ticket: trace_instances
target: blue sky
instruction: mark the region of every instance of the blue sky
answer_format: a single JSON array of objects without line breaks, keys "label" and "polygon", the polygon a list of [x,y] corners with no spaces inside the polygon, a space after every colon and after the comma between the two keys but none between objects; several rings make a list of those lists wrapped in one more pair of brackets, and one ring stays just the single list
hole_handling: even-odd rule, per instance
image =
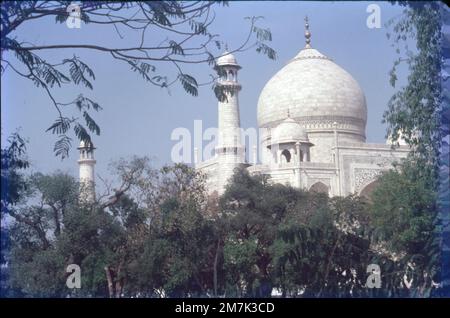
[{"label": "blue sky", "polygon": [[[312,46],[331,58],[350,73],[360,84],[366,96],[368,108],[367,141],[385,143],[386,126],[380,123],[389,99],[395,91],[389,84],[389,71],[397,54],[386,36],[388,31],[384,25],[390,18],[400,16],[403,8],[382,2],[376,2],[381,8],[382,28],[370,30],[366,25],[368,2],[269,2],[231,2],[229,7],[219,7],[215,9],[217,17],[212,30],[232,48],[241,43],[248,28],[248,22],[243,18],[247,16],[265,16],[259,25],[270,28],[273,38],[271,45],[277,52],[278,58],[275,62],[252,50],[235,55],[242,66],[239,77],[243,88],[240,94],[241,123],[244,128],[257,127],[256,110],[258,97],[265,83],[294,56],[304,45],[304,16],[309,15],[312,38]],[[155,158],[155,166],[171,162],[170,152],[176,142],[170,140],[171,131],[179,126],[193,130],[194,120],[202,119],[204,128],[217,126],[217,102],[210,86],[201,87],[197,97],[190,96],[179,86],[171,88],[170,92],[148,84],[127,66],[102,53],[80,50],[42,51],[43,57],[55,62],[66,57],[78,56],[92,67],[96,75],[93,92],[74,87],[54,91],[60,101],[71,101],[81,92],[99,102],[104,110],[94,116],[101,129],[101,135],[93,137],[96,147],[97,173],[108,178],[107,166],[113,160],[134,155],[145,155]],[[28,151],[33,171],[49,172],[60,169],[76,176],[78,172],[76,147],[72,148],[69,158],[62,161],[54,156],[52,150],[56,137],[45,131],[56,117],[56,113],[44,91],[33,86],[31,82],[18,77],[8,70],[3,76],[1,86],[2,144],[10,133],[21,127],[20,133],[29,140]],[[136,41],[136,35],[123,30],[124,40],[113,31],[96,25],[82,25],[82,29],[69,29],[63,24],[55,24],[53,18],[35,21],[18,29],[14,35],[20,40],[41,44],[70,43],[104,43],[108,46],[123,47]],[[191,65],[185,69],[200,81],[207,81],[212,71],[208,65]],[[149,36],[156,41],[163,35],[149,30]],[[169,72],[166,65],[157,65],[161,72]],[[400,78],[400,85],[405,79]]]}]

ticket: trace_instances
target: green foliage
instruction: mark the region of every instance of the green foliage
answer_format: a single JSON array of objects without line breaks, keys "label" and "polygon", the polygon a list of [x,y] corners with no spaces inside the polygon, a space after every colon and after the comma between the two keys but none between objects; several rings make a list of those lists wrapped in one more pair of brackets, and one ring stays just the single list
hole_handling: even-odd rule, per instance
[{"label": "green foliage", "polygon": [[[51,175],[34,174],[27,181],[31,190],[29,198],[30,202],[16,211],[9,211],[15,222],[9,227],[12,247],[9,286],[23,295],[31,297],[108,297],[115,297],[139,295],[156,296],[162,289],[168,296],[182,296],[192,292],[201,295],[212,288],[211,250],[215,245],[211,222],[202,215],[202,206],[205,200],[201,176],[192,169],[182,165],[152,170],[145,159],[134,158],[131,162],[122,161],[115,166],[121,182],[130,183],[126,187],[135,191],[140,198],[152,198],[145,204],[137,204],[133,197],[121,194],[114,203],[88,205],[78,203],[78,186],[72,177],[59,173]],[[82,289],[69,290],[65,286],[65,268],[70,264],[78,264],[82,270]],[[113,287],[108,289],[110,279]],[[154,185],[148,184],[148,177]]]},{"label": "green foliage", "polygon": [[[50,89],[56,86],[60,87],[67,84],[83,85],[92,90],[93,86],[88,78],[95,79],[95,74],[91,68],[75,56],[69,59],[64,59],[60,64],[53,64],[49,63],[31,51],[21,49],[21,45],[15,39],[2,38],[2,50],[6,47],[13,51],[17,59],[25,66],[29,73],[25,74],[18,72],[18,74],[32,80],[36,87],[44,88],[57,111],[59,115],[53,124],[46,130],[58,135],[58,139],[54,147],[55,154],[63,159],[68,156],[69,151],[71,144],[68,134],[72,124],[76,123],[73,129],[78,138],[86,142],[90,141],[90,136],[88,131],[99,134],[100,130],[98,126],[92,118],[86,111],[91,107],[98,112],[101,108],[97,103],[88,98],[84,97],[80,94],[74,101],[64,104],[57,102],[53,96]],[[73,117],[69,118],[62,115],[61,106],[75,104],[79,111],[83,113],[88,129],[86,129]],[[68,73],[62,69],[65,65],[69,65]]]},{"label": "green foliage", "polygon": [[197,96],[198,94],[198,84],[194,77],[191,76],[187,74],[180,74],[179,77],[179,79],[182,84],[184,89],[190,94],[194,96]]},{"label": "green foliage", "polygon": [[229,286],[225,290],[233,296],[256,296],[269,297],[272,290],[273,284],[273,269],[274,265],[273,256],[273,247],[277,238],[277,231],[281,221],[289,218],[289,208],[298,204],[303,200],[306,194],[291,188],[279,185],[268,185],[265,176],[250,176],[246,170],[238,170],[233,178],[233,182],[228,186],[227,190],[221,199],[221,208],[223,212],[223,221],[226,225],[228,234],[224,241],[224,261],[225,271],[229,277],[227,284],[238,290],[232,291]]},{"label": "green foliage", "polygon": [[[63,257],[58,251],[52,249],[48,250],[18,249],[14,248],[12,254],[10,266],[11,275],[10,282],[12,289],[20,289],[20,292],[27,297],[61,297],[65,291],[65,271],[64,273],[65,263]],[[32,257],[32,262],[29,261]]]},{"label": "green foliage", "polygon": [[22,170],[29,168],[29,162],[26,155],[26,141],[22,139],[20,135],[16,132],[8,138],[8,146],[1,149],[1,189],[0,212],[1,225],[0,230],[0,297],[20,296],[20,293],[15,293],[9,284],[10,276],[10,271],[6,266],[10,261],[10,253],[12,241],[7,227],[5,226],[7,214],[18,204],[22,201],[25,194],[28,190],[27,182]]},{"label": "green foliage", "polygon": [[367,202],[363,199],[354,197],[328,199],[325,195],[313,192],[309,193],[278,185],[269,185],[262,176],[249,176],[245,170],[237,172],[231,184],[222,198],[222,221],[227,225],[224,243],[225,294],[232,296],[269,296],[273,286],[279,288],[284,296],[351,297],[371,295],[365,285],[367,265],[371,263],[376,255],[371,246],[370,235],[372,226]]},{"label": "green foliage", "polygon": [[256,49],[256,50],[258,53],[262,53],[268,56],[270,59],[275,60],[276,58],[276,51],[267,45],[263,43],[259,43]]},{"label": "green foliage", "polygon": [[[429,178],[436,179],[437,158],[441,140],[439,132],[441,92],[441,48],[440,44],[441,30],[439,6],[438,2],[409,2],[399,2],[406,7],[403,14],[397,21],[391,20],[389,24],[393,25],[393,34],[388,34],[393,41],[399,56],[394,63],[390,79],[391,85],[395,86],[397,78],[397,69],[401,63],[406,63],[409,73],[406,85],[398,90],[389,101],[388,109],[384,114],[384,121],[388,123],[388,135],[392,135],[393,139],[397,140],[401,133],[406,142],[413,147],[411,154],[424,170],[428,170]],[[415,41],[416,50],[412,50],[408,45],[411,40]]]},{"label": "green foliage", "polygon": [[[192,296],[269,297],[275,287],[286,297],[425,297],[430,295],[436,262],[432,215],[434,198],[429,182],[414,164],[405,163],[402,168],[383,174],[370,200],[356,196],[330,198],[325,194],[305,191],[269,182],[261,175],[250,175],[246,169],[237,169],[225,192],[217,201],[206,196],[204,176],[193,169],[181,164],[154,169],[145,157],[122,160],[112,166],[121,186],[107,201],[88,204],[78,202],[78,187],[73,178],[59,172],[51,175],[34,174],[26,180],[28,190],[20,208],[8,210],[14,221],[8,229],[8,240],[1,243],[11,245],[8,270],[11,274],[1,282],[17,295],[32,297],[184,297]],[[69,291],[65,286],[67,264],[79,264],[82,271],[82,289]],[[368,264],[378,264],[381,268],[382,288],[373,290],[366,287]],[[409,289],[405,287],[404,275],[414,283]]]},{"label": "green foliage", "polygon": [[86,87],[92,90],[93,86],[91,82],[87,79],[86,75],[95,81],[95,75],[91,68],[86,64],[80,60],[76,57],[70,59],[64,59],[63,64],[70,64],[69,70],[72,81],[77,85],[81,83]]},{"label": "green foliage", "polygon": [[22,193],[27,188],[23,177],[20,171],[29,167],[29,162],[26,157],[26,141],[17,133],[13,133],[8,139],[9,145],[5,148],[1,148],[1,210],[3,214],[10,204],[11,205],[18,203]]},{"label": "green foliage", "polygon": [[274,247],[275,263],[280,285],[284,295],[310,297],[355,297],[364,291],[364,287],[366,274],[365,270],[368,264],[370,254],[369,247],[370,243],[367,238],[361,234],[367,225],[364,220],[367,216],[366,206],[357,198],[335,198],[329,201],[320,194],[312,193],[298,206],[293,208],[289,217],[279,226],[279,237]]},{"label": "green foliage", "polygon": [[436,275],[439,264],[439,244],[436,233],[436,194],[433,187],[433,182],[415,162],[407,161],[396,170],[389,171],[380,177],[380,184],[374,191],[372,196],[373,202],[371,214],[373,218],[374,234],[374,241],[380,243],[390,251],[397,259],[396,266],[400,267],[398,277],[391,277],[392,280],[401,281],[403,273],[408,272],[408,276],[413,277],[414,282],[409,295],[424,296],[433,288],[431,279],[436,279]]},{"label": "green foliage", "polygon": [[[389,22],[393,27],[392,33],[387,36],[393,39],[393,43],[399,56],[394,62],[390,75],[390,84],[396,86],[398,66],[406,62],[408,73],[407,84],[396,92],[389,101],[388,109],[384,114],[384,121],[388,123],[388,134],[392,134],[394,141],[400,134],[412,148],[409,159],[399,170],[390,172],[382,177],[382,184],[374,194],[375,200],[373,208],[374,220],[378,230],[377,235],[391,250],[399,253],[397,262],[393,263],[392,267],[398,266],[397,271],[400,275],[392,275],[391,286],[402,284],[401,276],[406,270],[415,282],[408,292],[410,296],[429,296],[433,285],[432,279],[436,278],[437,264],[439,260],[439,252],[437,207],[435,203],[439,169],[438,158],[442,140],[440,128],[442,92],[441,73],[442,62],[441,39],[441,15],[439,2],[409,1],[398,1],[405,9],[400,18]],[[408,45],[412,40],[415,44],[415,50],[411,49]]]}]

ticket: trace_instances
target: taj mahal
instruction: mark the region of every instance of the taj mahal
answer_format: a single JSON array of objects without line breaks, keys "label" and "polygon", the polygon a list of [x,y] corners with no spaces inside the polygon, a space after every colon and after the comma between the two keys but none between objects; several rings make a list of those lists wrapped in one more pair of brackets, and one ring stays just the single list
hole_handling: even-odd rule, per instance
[{"label": "taj mahal", "polygon": [[208,191],[222,194],[237,166],[246,167],[251,174],[262,174],[267,176],[270,182],[284,184],[303,189],[326,193],[331,196],[343,196],[354,193],[365,196],[370,194],[380,173],[391,168],[393,163],[407,156],[409,148],[402,140],[398,141],[399,147],[392,148],[390,139],[384,144],[366,143],[367,106],[364,93],[356,80],[346,71],[311,45],[311,31],[306,17],[305,30],[306,46],[266,83],[259,97],[257,108],[257,119],[260,130],[260,162],[248,164],[245,159],[246,150],[240,135],[239,93],[242,85],[238,82],[238,73],[241,68],[234,56],[225,52],[216,62],[220,77],[217,84],[225,86],[227,99],[218,103],[218,139],[214,157],[205,161],[196,163],[195,167],[207,175]]},{"label": "taj mahal", "polygon": [[[393,167],[393,163],[399,161],[408,155],[410,148],[401,140],[392,141],[389,137],[385,144],[366,143],[367,106],[364,93],[356,80],[330,58],[312,47],[308,21],[306,17],[305,30],[306,46],[266,83],[259,97],[257,108],[257,118],[260,134],[259,161],[254,160],[253,164],[247,162],[245,144],[242,140],[238,97],[242,87],[238,80],[238,73],[241,68],[233,54],[226,52],[217,59],[216,66],[219,76],[217,84],[223,86],[226,98],[218,102],[218,136],[213,158],[195,163],[195,169],[205,174],[208,192],[220,195],[224,192],[236,168],[244,167],[252,174],[261,174],[268,177],[269,182],[283,184],[303,189],[326,193],[330,196],[342,196],[353,194],[369,197],[381,173]],[[88,145],[83,142],[79,146],[80,156],[78,161],[80,173],[80,181],[93,191],[87,191],[88,199],[95,199],[94,148],[92,144]],[[398,147],[391,147],[394,142]]]}]

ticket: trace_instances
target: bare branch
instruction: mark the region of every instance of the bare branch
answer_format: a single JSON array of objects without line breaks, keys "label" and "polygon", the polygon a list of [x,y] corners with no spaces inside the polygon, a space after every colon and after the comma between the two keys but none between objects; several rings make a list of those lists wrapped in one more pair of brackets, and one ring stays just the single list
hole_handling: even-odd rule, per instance
[{"label": "bare branch", "polygon": [[[122,39],[126,37],[122,30],[139,31],[137,44],[124,47],[109,47],[105,45],[86,43],[52,44],[48,45],[24,43],[9,35],[23,24],[51,16],[55,17],[58,23],[64,23],[69,16],[66,1],[42,2],[9,2],[1,7],[1,37],[2,75],[7,68],[11,68],[18,75],[33,81],[36,86],[44,89],[57,110],[60,125],[68,124],[60,106],[74,104],[81,110],[81,99],[65,104],[56,101],[51,90],[54,86],[60,87],[64,84],[84,85],[92,90],[91,79],[95,80],[94,73],[87,65],[77,58],[65,59],[61,62],[48,62],[39,56],[41,51],[82,49],[108,53],[115,59],[126,63],[152,85],[166,88],[179,81],[188,94],[197,95],[197,87],[213,83],[214,79],[200,84],[194,77],[185,73],[181,66],[185,64],[198,64],[207,63],[213,67],[217,58],[224,54],[213,54],[209,47],[213,43],[220,43],[217,34],[210,34],[209,28],[215,20],[214,5],[224,2],[206,1],[182,2],[175,1],[125,2],[108,1],[84,2],[80,4],[82,22],[109,26]],[[229,53],[243,52],[256,46],[258,51],[273,57],[273,50],[262,42],[271,40],[270,32],[255,27],[255,21],[259,18],[253,17],[250,21],[248,33],[241,44]],[[175,67],[173,77],[158,73],[154,64],[167,61]],[[19,61],[31,72],[27,74],[7,60],[4,53],[8,51],[15,55]],[[63,151],[55,146],[55,153],[68,154],[70,138],[63,134],[58,142]],[[88,132],[77,123],[78,130],[73,130],[78,138],[90,139]],[[151,39],[146,35],[151,29],[160,33],[164,39]],[[88,126],[90,131],[99,133],[100,129],[91,120]],[[100,108],[96,102],[83,98],[87,103],[86,109],[91,104],[96,110]],[[250,43],[253,33],[256,33],[256,43]],[[53,132],[62,130],[55,123]],[[269,35],[266,39],[260,34]],[[74,118],[69,124],[78,120]],[[71,67],[67,74],[67,66]]]}]

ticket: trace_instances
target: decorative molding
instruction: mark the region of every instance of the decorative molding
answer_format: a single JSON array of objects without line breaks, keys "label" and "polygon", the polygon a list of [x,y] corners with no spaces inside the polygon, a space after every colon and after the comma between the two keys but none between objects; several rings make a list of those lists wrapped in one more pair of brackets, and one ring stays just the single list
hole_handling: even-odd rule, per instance
[{"label": "decorative molding", "polygon": [[299,60],[312,59],[321,59],[326,60],[333,61],[332,59],[326,56],[322,55],[312,55],[308,56],[303,56],[297,57],[288,62],[288,64],[295,61]]},{"label": "decorative molding", "polygon": [[[317,129],[344,130],[353,129],[359,131],[365,129],[365,123],[360,120],[350,119],[336,119],[328,117],[323,119],[318,118],[310,119],[306,119],[302,118],[299,122],[301,126],[307,129]],[[335,126],[335,122],[337,125]]]},{"label": "decorative molding", "polygon": [[[363,120],[354,118],[346,117],[324,116],[313,116],[309,117],[293,118],[301,127],[307,130],[307,133],[319,132],[320,131],[329,132],[333,132],[335,129],[339,132],[345,132],[359,135],[365,138],[365,128],[366,124]],[[266,127],[262,126],[259,128],[264,128],[268,130],[265,133],[266,139],[272,134],[272,130],[280,124],[283,120],[278,120],[280,121],[273,122],[270,127]]]},{"label": "decorative molding", "polygon": [[246,152],[246,150],[244,146],[217,146],[215,149],[215,154],[219,155],[222,154],[236,154],[234,155],[241,154],[245,154]]},{"label": "decorative molding", "polygon": [[354,190],[358,193],[368,184],[373,181],[379,176],[380,176],[382,172],[385,169],[375,169],[359,168],[355,168],[354,171]]}]

